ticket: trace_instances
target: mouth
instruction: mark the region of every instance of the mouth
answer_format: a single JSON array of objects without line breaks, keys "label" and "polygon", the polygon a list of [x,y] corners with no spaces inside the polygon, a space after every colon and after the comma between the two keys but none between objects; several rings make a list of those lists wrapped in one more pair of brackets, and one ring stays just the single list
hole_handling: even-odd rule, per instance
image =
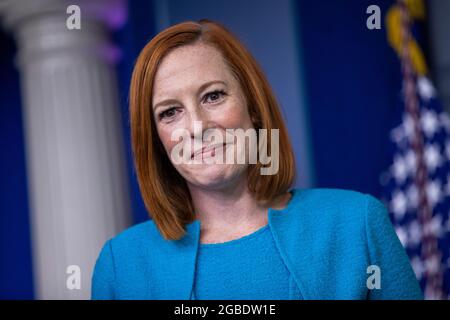
[{"label": "mouth", "polygon": [[223,143],[219,144],[209,145],[202,148],[191,154],[191,161],[199,156],[201,156],[201,158],[214,157],[216,153],[216,149],[220,149],[221,148],[225,149],[227,145],[227,143]]}]

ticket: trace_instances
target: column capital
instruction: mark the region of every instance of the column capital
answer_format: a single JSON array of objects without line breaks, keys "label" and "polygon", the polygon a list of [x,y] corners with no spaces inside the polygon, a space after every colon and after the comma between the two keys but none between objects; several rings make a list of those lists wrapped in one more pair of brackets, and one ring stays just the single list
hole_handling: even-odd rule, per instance
[{"label": "column capital", "polygon": [[[102,59],[111,63],[116,63],[120,57],[120,50],[109,41],[108,31],[121,27],[127,19],[127,9],[125,0],[32,0],[0,0],[0,19],[6,28],[12,32],[18,44],[19,52],[17,57],[19,65],[27,61],[39,61],[51,55],[67,56],[71,54],[81,55],[85,54],[92,55],[99,55]],[[68,16],[67,7],[74,4],[80,6],[81,30],[69,30],[66,25]]]},{"label": "column capital", "polygon": [[61,14],[66,15],[66,10],[69,5],[78,5],[82,12],[82,16],[92,20],[100,21],[112,30],[118,29],[123,26],[127,19],[128,14],[127,9],[126,0],[39,0],[0,0],[0,21],[9,29],[13,29],[23,21],[33,17],[50,14]]},{"label": "column capital", "polygon": [[64,2],[60,0],[38,0],[34,1],[12,0],[0,0],[0,20],[7,30],[13,31],[20,25],[30,18],[46,14],[56,14],[59,12],[65,12]]}]

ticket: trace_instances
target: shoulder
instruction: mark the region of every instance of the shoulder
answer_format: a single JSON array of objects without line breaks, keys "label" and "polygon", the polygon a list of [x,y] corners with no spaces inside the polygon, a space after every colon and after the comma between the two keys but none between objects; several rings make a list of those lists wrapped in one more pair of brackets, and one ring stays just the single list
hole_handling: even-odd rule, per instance
[{"label": "shoulder", "polygon": [[287,224],[313,237],[318,241],[328,242],[333,241],[340,242],[345,244],[356,243],[366,246],[371,250],[386,245],[390,246],[394,241],[397,245],[398,240],[386,207],[383,203],[372,195],[351,190],[338,189],[314,188],[310,189],[294,190],[294,195]]},{"label": "shoulder", "polygon": [[153,220],[147,220],[147,221],[134,225],[122,231],[115,236],[109,240],[112,250],[116,252],[120,251],[125,252],[131,253],[143,245],[150,243],[155,243],[155,241],[162,239],[162,237],[159,232],[155,223]]},{"label": "shoulder", "polygon": [[146,271],[146,267],[154,255],[155,251],[153,246],[154,239],[158,239],[158,232],[155,224],[151,219],[145,222],[137,224],[121,232],[105,243],[97,259],[92,277],[92,299],[114,299],[146,297],[149,291],[147,286],[148,282],[148,277]]},{"label": "shoulder", "polygon": [[294,198],[300,199],[304,202],[308,202],[309,205],[318,205],[322,204],[327,205],[333,205],[337,206],[346,205],[344,206],[353,205],[364,205],[367,201],[367,197],[373,197],[371,195],[356,191],[348,189],[328,188],[307,188],[305,189],[294,189]]},{"label": "shoulder", "polygon": [[372,195],[348,189],[328,188],[310,188],[308,189],[293,189],[294,195],[292,201],[292,208],[297,212],[301,212],[302,217],[306,218],[309,216],[316,220],[334,220],[365,222],[365,220],[373,214],[378,215],[382,215],[387,213],[386,209],[383,203]]},{"label": "shoulder", "polygon": [[[340,189],[319,189],[310,189],[294,190],[294,196],[286,214],[282,212],[276,215],[277,225],[282,232],[276,232],[280,239],[285,239],[284,244],[292,260],[299,263],[299,274],[309,273],[314,270],[312,276],[306,279],[314,289],[317,278],[322,283],[327,283],[327,289],[334,286],[333,292],[340,297],[355,297],[375,299],[415,299],[421,297],[420,288],[411,267],[407,256],[397,236],[388,215],[388,211],[383,203],[371,195],[350,190]],[[383,279],[382,290],[367,291],[367,271],[369,266],[376,266],[382,271]],[[324,293],[311,291],[310,296],[324,295]]]},{"label": "shoulder", "polygon": [[292,228],[294,234],[300,230],[314,238],[318,241],[359,241],[362,243],[367,241],[367,233],[372,230],[382,227],[381,229],[392,228],[389,218],[387,210],[383,203],[372,195],[351,190],[346,189],[320,188],[311,188],[307,189],[294,189],[292,199],[286,210],[288,214],[284,218],[279,215],[278,219],[285,220],[284,228]]},{"label": "shoulder", "polygon": [[[126,270],[131,266],[144,260],[146,260],[150,253],[150,247],[154,248],[153,246],[156,242],[158,238],[163,238],[159,234],[155,224],[151,219],[128,228],[119,233],[115,236],[106,241],[101,250],[96,263],[96,269],[98,274],[105,273],[100,271],[108,270],[108,273],[115,273],[119,270]],[[109,272],[113,270],[115,272]]]}]

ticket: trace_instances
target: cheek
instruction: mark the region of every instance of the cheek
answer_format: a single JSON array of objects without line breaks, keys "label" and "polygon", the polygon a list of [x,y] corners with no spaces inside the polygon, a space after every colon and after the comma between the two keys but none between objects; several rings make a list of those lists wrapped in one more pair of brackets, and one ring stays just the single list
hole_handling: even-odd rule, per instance
[{"label": "cheek", "polygon": [[170,151],[177,143],[176,141],[172,141],[171,136],[173,130],[169,130],[168,128],[158,128],[157,131],[159,138],[166,152],[170,152]]},{"label": "cheek", "polygon": [[253,125],[248,112],[246,105],[241,102],[231,104],[227,111],[220,114],[220,121],[218,118],[217,121],[225,128],[243,128],[245,129],[253,127]]}]

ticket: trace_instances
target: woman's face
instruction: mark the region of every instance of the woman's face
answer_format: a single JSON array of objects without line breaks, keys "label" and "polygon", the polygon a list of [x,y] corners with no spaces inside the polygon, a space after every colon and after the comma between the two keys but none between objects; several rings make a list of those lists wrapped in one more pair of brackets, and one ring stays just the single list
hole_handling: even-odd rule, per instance
[{"label": "woman's face", "polygon": [[[236,149],[236,144],[232,143],[226,144],[212,138],[207,141],[199,135],[199,123],[202,127],[200,134],[208,129],[222,136],[225,143],[225,129],[245,129],[254,128],[248,112],[245,98],[239,83],[232,73],[219,51],[213,47],[198,41],[197,43],[180,47],[173,50],[163,59],[156,73],[154,83],[152,105],[156,127],[159,137],[172,163],[176,169],[190,185],[212,189],[219,189],[229,186],[245,177],[247,164],[238,164],[234,161],[225,161],[221,163],[213,163],[206,161],[219,155],[225,155],[232,147],[236,153],[242,152]],[[181,149],[188,154],[189,161],[174,161],[173,151],[181,145],[185,146]],[[171,134],[175,132],[188,132],[187,139],[174,139]],[[194,156],[197,162],[193,161]]]}]

